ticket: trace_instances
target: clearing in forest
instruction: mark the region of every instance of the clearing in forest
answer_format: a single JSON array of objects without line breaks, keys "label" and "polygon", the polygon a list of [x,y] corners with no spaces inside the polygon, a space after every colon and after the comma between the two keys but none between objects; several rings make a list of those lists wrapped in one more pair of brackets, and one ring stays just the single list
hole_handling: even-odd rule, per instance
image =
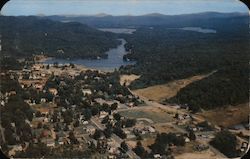
[{"label": "clearing in forest", "polygon": [[166,99],[168,99],[175,96],[180,90],[193,82],[200,80],[209,76],[215,72],[214,70],[213,72],[203,75],[198,75],[190,77],[185,79],[177,80],[164,84],[152,86],[145,88],[141,89],[133,90],[134,93],[140,96],[142,96],[155,101],[160,102]]}]

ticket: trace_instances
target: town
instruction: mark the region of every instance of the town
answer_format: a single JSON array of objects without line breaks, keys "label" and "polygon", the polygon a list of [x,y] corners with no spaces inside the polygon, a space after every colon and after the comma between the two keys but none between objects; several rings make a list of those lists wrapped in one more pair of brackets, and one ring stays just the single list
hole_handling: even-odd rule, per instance
[{"label": "town", "polygon": [[[185,158],[184,154],[192,154],[193,159],[202,156],[205,158],[220,158],[226,156],[210,144],[217,133],[221,131],[221,127],[210,123],[203,118],[198,117],[190,111],[186,105],[165,105],[137,95],[127,87],[126,80],[121,83],[119,71],[109,72],[104,72],[97,70],[91,70],[78,65],[70,64],[63,65],[58,63],[50,64],[44,64],[38,60],[42,57],[36,56],[31,60],[18,60],[25,64],[23,68],[18,70],[10,70],[1,72],[1,133],[0,137],[1,141],[1,149],[11,157],[84,157],[111,158]],[[236,142],[239,153],[244,154],[248,147],[249,128],[247,124],[229,130],[237,135]]]}]

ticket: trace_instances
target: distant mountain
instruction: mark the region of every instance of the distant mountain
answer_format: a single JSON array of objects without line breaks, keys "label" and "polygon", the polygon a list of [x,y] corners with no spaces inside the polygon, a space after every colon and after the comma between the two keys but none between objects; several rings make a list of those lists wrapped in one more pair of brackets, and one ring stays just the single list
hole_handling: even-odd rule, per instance
[{"label": "distant mountain", "polygon": [[77,16],[73,17],[61,16],[48,16],[42,18],[46,18],[57,21],[64,21],[62,22],[73,21],[78,22],[89,25],[95,27],[101,27],[99,28],[108,27],[131,27],[154,26],[161,26],[163,25],[167,27],[176,27],[197,26],[201,26],[212,27],[216,25],[220,26],[222,21],[229,21],[233,18],[236,23],[235,17],[242,19],[243,18],[248,18],[248,14],[233,12],[235,13],[229,13],[207,12],[203,13],[190,14],[176,15],[165,15],[157,13],[153,13],[139,16],[132,16],[128,15],[124,16],[113,16],[104,14],[100,14],[103,16]]},{"label": "distant mountain", "polygon": [[111,15],[104,13],[99,13],[92,16],[96,17],[100,17],[111,16]]},{"label": "distant mountain", "polygon": [[67,23],[63,23],[41,18],[33,17],[16,17],[0,16],[0,32],[2,36],[2,55],[27,56],[34,54],[44,54],[50,56],[65,58],[72,58],[76,57],[89,58],[95,58],[98,56],[103,57],[107,56],[103,53],[113,47],[116,47],[119,42],[116,39],[116,35],[112,33],[104,32],[100,31],[83,24],[75,22]]},{"label": "distant mountain", "polygon": [[149,13],[151,14],[146,14],[142,16],[155,16],[153,17],[162,16],[166,16],[166,15],[158,13]]}]

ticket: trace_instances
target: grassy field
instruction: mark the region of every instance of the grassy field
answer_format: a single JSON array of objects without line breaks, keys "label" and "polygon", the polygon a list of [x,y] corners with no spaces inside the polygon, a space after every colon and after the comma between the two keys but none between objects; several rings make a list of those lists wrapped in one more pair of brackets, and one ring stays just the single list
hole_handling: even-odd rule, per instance
[{"label": "grassy field", "polygon": [[133,118],[147,118],[152,120],[153,122],[158,123],[163,123],[172,121],[172,117],[169,115],[167,111],[159,108],[152,108],[148,109],[144,109],[132,110],[128,110],[120,112],[121,115],[126,117]]},{"label": "grassy field", "polygon": [[178,91],[191,83],[202,79],[212,74],[214,72],[204,75],[199,75],[184,79],[173,81],[166,84],[151,86],[146,88],[134,90],[132,91],[134,92],[140,96],[142,96],[155,101],[159,102],[165,99],[168,99],[175,96],[178,92]]},{"label": "grassy field", "polygon": [[244,103],[246,104],[242,104],[235,106],[231,106],[224,108],[216,109],[203,112],[198,114],[198,116],[200,116],[206,119],[212,123],[218,125],[220,125],[224,127],[227,127],[238,124],[242,122],[247,122],[249,117],[250,111],[248,103]]},{"label": "grassy field", "polygon": [[126,86],[130,85],[131,82],[139,78],[140,78],[140,76],[132,74],[130,75],[121,75],[120,78],[120,84],[122,85],[126,84]]},{"label": "grassy field", "polygon": [[160,133],[169,133],[170,132],[175,133],[179,132],[179,131],[175,129],[175,128],[168,124],[164,124],[166,123],[162,124],[154,124],[155,129]]}]

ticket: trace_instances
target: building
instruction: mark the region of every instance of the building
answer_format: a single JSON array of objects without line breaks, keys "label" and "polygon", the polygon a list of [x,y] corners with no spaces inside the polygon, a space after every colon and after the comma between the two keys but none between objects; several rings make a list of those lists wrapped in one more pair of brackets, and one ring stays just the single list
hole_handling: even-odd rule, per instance
[{"label": "building", "polygon": [[56,88],[49,88],[49,92],[54,95],[54,96],[58,94],[58,92]]},{"label": "building", "polygon": [[91,93],[93,92],[89,89],[82,89],[82,92],[84,96],[89,95],[93,94]]}]

